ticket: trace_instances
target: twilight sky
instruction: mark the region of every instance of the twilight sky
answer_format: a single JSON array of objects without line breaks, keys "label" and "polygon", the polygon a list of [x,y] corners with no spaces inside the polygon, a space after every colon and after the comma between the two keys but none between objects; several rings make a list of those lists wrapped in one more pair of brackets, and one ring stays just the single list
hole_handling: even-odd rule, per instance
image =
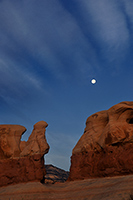
[{"label": "twilight sky", "polygon": [[[122,101],[133,101],[133,0],[50,0],[0,0],[0,124],[17,124],[25,126],[27,130],[22,139],[27,140],[32,130],[35,123],[41,120],[46,121],[49,125],[46,132],[46,138],[51,148],[49,152],[45,157],[46,163],[55,165],[66,170],[70,168],[70,158],[73,148],[83,133],[87,117],[96,112],[107,109],[116,104]],[[90,81],[96,77],[97,83],[93,85]]]}]

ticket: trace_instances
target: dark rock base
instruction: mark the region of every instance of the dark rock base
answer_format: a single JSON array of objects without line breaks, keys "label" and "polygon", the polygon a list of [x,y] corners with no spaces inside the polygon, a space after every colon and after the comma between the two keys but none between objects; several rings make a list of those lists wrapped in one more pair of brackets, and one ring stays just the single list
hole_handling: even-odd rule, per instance
[{"label": "dark rock base", "polygon": [[124,144],[118,144],[113,146],[109,146],[104,149],[99,150],[101,151],[82,152],[75,154],[72,155],[71,159],[71,163],[70,172],[68,180],[70,181],[75,180],[80,180],[89,178],[102,177],[109,177],[121,175],[133,174],[133,143],[126,143]]},{"label": "dark rock base", "polygon": [[14,159],[10,159],[0,160],[0,186],[5,186],[9,184],[13,184],[25,182],[34,181],[43,181],[46,174],[46,171],[44,165],[44,156],[39,154],[34,154],[34,155],[27,157],[23,157]]}]

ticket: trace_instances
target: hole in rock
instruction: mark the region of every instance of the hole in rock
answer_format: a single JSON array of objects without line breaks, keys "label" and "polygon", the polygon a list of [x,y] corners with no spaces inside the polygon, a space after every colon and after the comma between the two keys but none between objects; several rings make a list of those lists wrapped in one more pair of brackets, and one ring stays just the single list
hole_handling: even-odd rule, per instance
[{"label": "hole in rock", "polygon": [[129,125],[130,124],[133,124],[133,118],[132,118],[128,120]]}]

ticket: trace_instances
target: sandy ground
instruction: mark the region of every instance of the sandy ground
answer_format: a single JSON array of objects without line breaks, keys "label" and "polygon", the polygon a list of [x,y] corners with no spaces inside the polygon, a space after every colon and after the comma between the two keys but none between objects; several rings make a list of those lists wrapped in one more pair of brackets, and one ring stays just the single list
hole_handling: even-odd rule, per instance
[{"label": "sandy ground", "polygon": [[133,175],[129,175],[127,176],[122,176],[118,177],[106,178],[88,179],[80,181],[75,181],[62,183],[54,184],[42,184],[38,182],[32,182],[14,185],[12,185],[0,188],[0,200],[54,200],[64,200],[68,199],[73,200],[129,200],[133,199],[129,196],[133,194]]}]

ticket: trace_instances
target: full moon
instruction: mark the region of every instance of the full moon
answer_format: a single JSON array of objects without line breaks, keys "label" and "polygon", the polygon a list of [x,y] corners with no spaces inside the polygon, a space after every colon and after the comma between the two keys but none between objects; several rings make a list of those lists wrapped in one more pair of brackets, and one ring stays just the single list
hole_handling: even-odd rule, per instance
[{"label": "full moon", "polygon": [[97,83],[96,82],[96,79],[92,79],[91,82],[93,84]]}]

